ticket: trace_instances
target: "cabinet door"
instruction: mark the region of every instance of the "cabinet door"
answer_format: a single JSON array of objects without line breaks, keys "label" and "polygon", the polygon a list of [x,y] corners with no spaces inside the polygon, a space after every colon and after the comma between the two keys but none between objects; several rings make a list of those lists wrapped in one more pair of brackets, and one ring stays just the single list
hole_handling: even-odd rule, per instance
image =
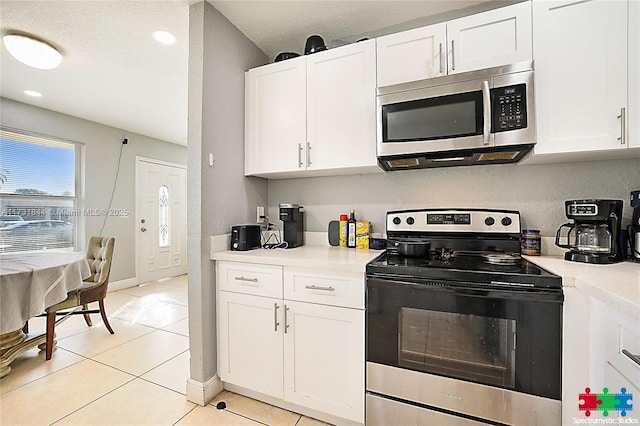
[{"label": "cabinet door", "polygon": [[583,1],[574,2],[558,1],[535,1],[533,5],[534,23],[535,88],[537,119],[537,143],[535,147],[535,154],[586,151],[625,148],[621,141],[621,108],[626,107],[627,83],[627,2],[601,0]]},{"label": "cabinet door", "polygon": [[277,299],[220,291],[218,295],[218,332],[219,372],[221,380],[279,398],[283,397],[283,349],[282,316],[283,304],[282,299]]},{"label": "cabinet door", "polygon": [[307,119],[309,148],[307,170],[356,169],[368,166],[378,171],[376,153],[376,95],[375,40],[368,40],[307,56]]},{"label": "cabinet door", "polygon": [[285,335],[285,400],[347,419],[364,423],[364,364],[365,360],[364,343],[364,311],[298,302],[286,301],[286,322],[288,326]]},{"label": "cabinet door", "polygon": [[245,175],[274,172],[297,171],[305,168],[304,163],[306,140],[306,57],[299,57],[249,70],[245,77]]},{"label": "cabinet door", "polygon": [[446,56],[446,23],[441,23],[376,38],[377,58],[377,86],[380,87],[425,79],[445,75],[447,71]]},{"label": "cabinet door", "polygon": [[532,51],[531,2],[524,2],[513,5],[477,14],[447,22],[448,54],[448,72],[451,74],[532,60]]}]

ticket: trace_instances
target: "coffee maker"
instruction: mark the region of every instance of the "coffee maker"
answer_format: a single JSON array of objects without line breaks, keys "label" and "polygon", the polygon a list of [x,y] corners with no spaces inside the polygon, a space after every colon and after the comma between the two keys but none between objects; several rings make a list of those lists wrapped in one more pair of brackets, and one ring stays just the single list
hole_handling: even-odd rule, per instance
[{"label": "coffee maker", "polygon": [[[565,260],[588,263],[605,264],[620,262],[623,258],[620,240],[621,221],[623,204],[623,200],[589,199],[583,200],[573,200],[565,201],[565,214],[568,219],[572,219],[575,223],[566,223],[560,226],[556,234],[555,244],[559,247],[571,249],[565,255]],[[566,243],[561,243],[561,232],[564,227],[569,229],[566,235]]]},{"label": "coffee maker", "polygon": [[640,190],[631,192],[631,205],[633,208],[632,219],[631,224],[627,227],[631,258],[637,261],[640,261]]},{"label": "coffee maker", "polygon": [[304,244],[304,238],[303,215],[304,217],[303,207],[296,204],[279,204],[279,216],[284,226],[284,233],[283,240],[287,243],[286,248],[293,248],[301,246]]}]

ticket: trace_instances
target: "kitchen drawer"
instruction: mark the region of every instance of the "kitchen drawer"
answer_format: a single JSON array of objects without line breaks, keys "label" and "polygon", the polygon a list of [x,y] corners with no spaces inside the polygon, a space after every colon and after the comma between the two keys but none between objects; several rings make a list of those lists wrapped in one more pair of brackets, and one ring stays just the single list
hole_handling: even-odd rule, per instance
[{"label": "kitchen drawer", "polygon": [[607,362],[617,370],[631,383],[637,388],[640,388],[640,365],[632,360],[630,354],[640,358],[640,336],[636,323],[632,320],[616,315],[612,311],[607,317],[607,331],[606,358]]},{"label": "kitchen drawer", "polygon": [[322,304],[360,309],[364,309],[364,302],[365,286],[363,273],[347,272],[336,273],[310,269],[296,268],[284,268],[284,299]]},{"label": "kitchen drawer", "polygon": [[221,290],[267,297],[282,298],[282,266],[253,264],[237,262],[217,262],[217,277],[218,288]]}]

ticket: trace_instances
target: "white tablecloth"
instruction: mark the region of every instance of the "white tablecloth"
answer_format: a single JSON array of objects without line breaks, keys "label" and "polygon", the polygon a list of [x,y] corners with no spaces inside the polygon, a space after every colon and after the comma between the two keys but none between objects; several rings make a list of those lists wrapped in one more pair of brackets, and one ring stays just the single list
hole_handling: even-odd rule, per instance
[{"label": "white tablecloth", "polygon": [[44,252],[0,254],[0,335],[22,328],[25,321],[44,312],[45,308],[65,299],[68,292],[82,286],[82,280],[90,275],[90,270],[85,253],[77,252],[59,252],[48,251]]}]

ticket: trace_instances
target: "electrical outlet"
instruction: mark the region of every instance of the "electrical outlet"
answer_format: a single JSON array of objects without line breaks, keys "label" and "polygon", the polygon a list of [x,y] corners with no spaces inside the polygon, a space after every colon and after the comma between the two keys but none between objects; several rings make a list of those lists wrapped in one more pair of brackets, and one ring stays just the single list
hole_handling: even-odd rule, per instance
[{"label": "electrical outlet", "polygon": [[257,215],[256,222],[260,224],[261,224],[264,222],[265,216],[265,211],[263,206],[257,206]]}]

